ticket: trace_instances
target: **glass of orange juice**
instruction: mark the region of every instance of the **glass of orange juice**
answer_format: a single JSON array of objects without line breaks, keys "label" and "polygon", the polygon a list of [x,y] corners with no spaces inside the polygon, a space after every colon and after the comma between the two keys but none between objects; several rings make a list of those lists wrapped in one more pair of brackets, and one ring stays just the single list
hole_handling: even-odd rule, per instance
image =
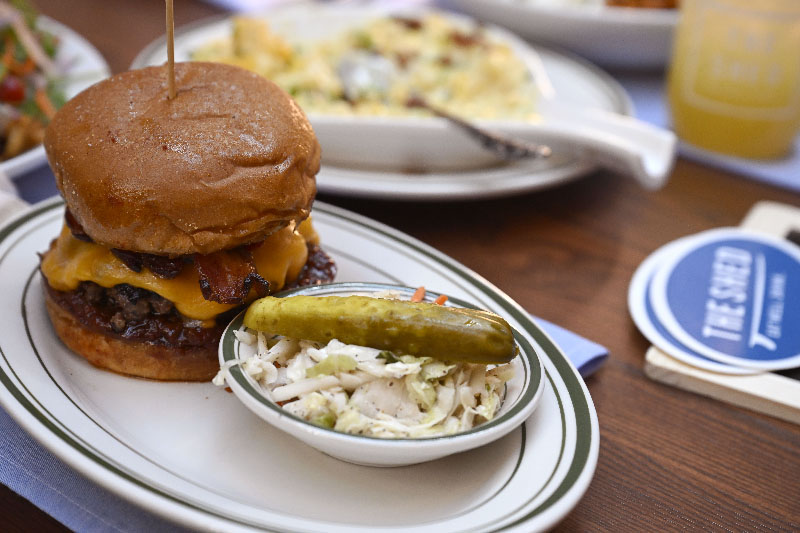
[{"label": "glass of orange juice", "polygon": [[674,128],[680,138],[701,148],[747,158],[775,158],[787,155],[800,128],[800,0],[683,0],[673,47],[673,54],[668,77],[668,96]]}]

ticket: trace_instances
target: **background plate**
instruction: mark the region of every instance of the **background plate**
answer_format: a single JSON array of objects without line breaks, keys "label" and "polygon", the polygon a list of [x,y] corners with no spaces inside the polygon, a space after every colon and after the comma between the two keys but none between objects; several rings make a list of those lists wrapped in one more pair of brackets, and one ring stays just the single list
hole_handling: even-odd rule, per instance
[{"label": "background plate", "polygon": [[60,458],[87,477],[151,511],[188,526],[204,529],[343,532],[372,531],[488,532],[505,528],[528,532],[552,527],[576,504],[588,486],[595,469],[599,445],[598,419],[585,385],[566,358],[523,309],[483,279],[446,256],[405,235],[363,217],[318,202],[314,208],[315,223],[326,249],[340,265],[339,281],[358,280],[425,286],[500,313],[532,343],[545,367],[545,389],[536,412],[519,429],[485,447],[422,465],[385,469],[354,466],[323,455],[259,420],[229,393],[208,383],[164,383],[127,378],[97,369],[64,348],[52,331],[44,307],[36,253],[43,251],[62,225],[63,207],[57,199],[36,206],[0,231],[0,316],[0,402],[16,421]]},{"label": "background plate", "polygon": [[519,0],[447,0],[447,4],[477,18],[506,27],[528,40],[563,47],[606,67],[652,69],[662,68],[667,65],[671,54],[672,37],[678,18],[678,9],[657,9],[608,7],[603,5],[581,4],[567,0],[543,2]]},{"label": "background plate", "polygon": [[[405,173],[354,169],[324,165],[317,177],[318,189],[323,192],[352,196],[404,200],[448,200],[499,197],[556,186],[580,177],[596,169],[597,165],[590,161],[581,159],[572,154],[556,153],[546,160],[514,163],[500,166],[455,172]],[[623,87],[605,72],[583,61],[542,47],[535,47],[557,94],[558,100],[577,107],[586,107],[606,110],[629,116],[633,114],[633,106]]]},{"label": "background plate", "polygon": [[[60,66],[64,66],[64,90],[67,98],[71,98],[89,86],[109,76],[110,69],[100,53],[87,41],[81,36],[66,26],[45,16],[38,16],[38,27],[58,37],[60,41],[55,61]],[[0,171],[12,178],[26,173],[46,163],[46,154],[43,146],[40,145],[0,163]]]},{"label": "background plate", "polygon": [[[597,167],[596,163],[581,158],[581,154],[560,152],[545,160],[523,162],[493,167],[441,172],[398,172],[370,169],[357,169],[325,164],[323,143],[323,166],[317,178],[318,189],[323,192],[352,196],[406,200],[435,200],[497,197],[554,186],[586,174]],[[625,90],[613,78],[587,62],[545,48],[535,47],[555,90],[557,100],[570,106],[600,109],[626,115],[633,115],[633,107]],[[296,34],[293,41],[334,35],[348,26],[346,12],[332,7],[323,8],[340,16],[326,18],[320,8],[310,10],[300,7],[259,14],[272,20],[271,28],[278,33]],[[178,61],[189,60],[192,51],[213,40],[224,38],[230,34],[230,22],[228,17],[202,21],[176,30],[175,57]],[[163,36],[149,45],[139,53],[132,64],[132,69],[162,63],[166,57],[166,45]],[[531,54],[529,45],[509,35],[506,40],[519,50],[520,57]],[[318,118],[325,121],[325,131],[330,131],[333,117],[308,113],[312,126]],[[448,142],[445,133],[452,131],[443,124],[442,142]],[[343,120],[342,131],[346,132],[351,121]],[[378,16],[387,12],[374,10],[366,12]],[[508,33],[498,30],[498,39]],[[381,122],[390,123],[392,118],[386,117]],[[431,118],[432,123],[441,119]]]}]

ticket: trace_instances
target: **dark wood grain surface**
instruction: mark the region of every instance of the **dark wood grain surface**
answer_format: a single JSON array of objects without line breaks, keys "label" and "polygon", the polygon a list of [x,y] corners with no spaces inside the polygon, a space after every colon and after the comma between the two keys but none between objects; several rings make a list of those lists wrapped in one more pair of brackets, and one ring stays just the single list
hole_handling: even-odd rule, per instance
[{"label": "dark wood grain surface", "polygon": [[[503,199],[448,203],[410,203],[351,199],[320,194],[320,199],[375,218],[432,245],[487,278],[530,311],[607,346],[612,357],[587,383],[599,415],[601,441],[598,468],[586,495],[557,529],[561,531],[658,531],[689,530],[738,531],[800,531],[800,427],[649,380],[642,371],[644,353],[649,345],[630,320],[626,303],[628,283],[636,267],[657,247],[679,237],[714,227],[737,225],[755,201],[772,200],[800,206],[800,195],[680,159],[666,188],[648,193],[629,180],[602,171],[560,188]],[[42,11],[79,31],[103,53],[114,72],[125,70],[140,49],[164,32],[164,0],[36,0]],[[63,527],[30,503],[0,485],[0,512],[4,531],[61,531]],[[175,17],[178,25],[218,13],[216,9],[197,1],[175,0]]]}]

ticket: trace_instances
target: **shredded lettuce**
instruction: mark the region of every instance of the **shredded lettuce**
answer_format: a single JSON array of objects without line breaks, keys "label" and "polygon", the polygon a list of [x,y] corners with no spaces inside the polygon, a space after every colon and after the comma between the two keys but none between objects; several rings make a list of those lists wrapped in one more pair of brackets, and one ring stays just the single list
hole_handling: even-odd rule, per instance
[{"label": "shredded lettuce", "polygon": [[405,379],[405,384],[410,396],[419,406],[425,410],[429,410],[434,404],[436,400],[436,392],[433,384],[421,377],[420,374],[407,375]]},{"label": "shredded lettuce", "polygon": [[421,371],[421,375],[424,380],[437,380],[445,376],[457,366],[440,361],[433,361],[423,365]]},{"label": "shredded lettuce", "polygon": [[343,372],[348,372],[356,369],[357,363],[355,359],[346,355],[332,355],[323,359],[313,367],[309,368],[306,372],[306,377],[315,377],[321,375],[328,375]]}]

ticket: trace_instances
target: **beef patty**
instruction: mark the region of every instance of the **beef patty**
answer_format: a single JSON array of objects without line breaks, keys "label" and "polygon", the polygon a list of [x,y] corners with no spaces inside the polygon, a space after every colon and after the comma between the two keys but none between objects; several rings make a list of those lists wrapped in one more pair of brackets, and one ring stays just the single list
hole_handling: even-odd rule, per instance
[{"label": "beef patty", "polygon": [[[243,307],[237,307],[217,317],[215,326],[203,328],[200,321],[189,319],[180,314],[171,302],[151,291],[126,284],[105,288],[92,282],[83,282],[73,291],[56,291],[43,279],[46,289],[53,300],[72,315],[86,328],[121,339],[179,348],[189,348],[218,342],[226,325]],[[288,284],[286,288],[327,283],[335,279],[336,267],[332,260],[319,246],[309,244],[308,260],[295,281]]]}]

